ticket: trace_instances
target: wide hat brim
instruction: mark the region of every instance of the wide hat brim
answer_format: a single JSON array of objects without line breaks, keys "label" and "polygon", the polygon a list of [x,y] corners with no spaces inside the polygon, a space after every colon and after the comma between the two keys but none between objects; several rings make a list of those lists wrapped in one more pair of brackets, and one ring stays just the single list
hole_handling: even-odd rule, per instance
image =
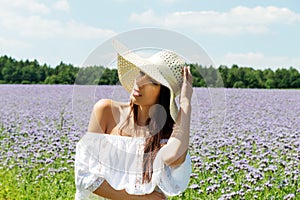
[{"label": "wide hat brim", "polygon": [[165,77],[161,74],[159,65],[152,63],[149,59],[140,57],[140,56],[133,52],[128,51],[130,52],[118,53],[117,63],[118,67],[118,74],[121,85],[124,87],[127,92],[131,93],[133,88],[135,79],[139,75],[140,71],[144,72],[146,74],[156,81],[170,89],[170,114],[173,120],[175,121],[177,117],[178,112],[178,108],[176,104],[175,98],[176,96],[173,90],[173,89]]}]

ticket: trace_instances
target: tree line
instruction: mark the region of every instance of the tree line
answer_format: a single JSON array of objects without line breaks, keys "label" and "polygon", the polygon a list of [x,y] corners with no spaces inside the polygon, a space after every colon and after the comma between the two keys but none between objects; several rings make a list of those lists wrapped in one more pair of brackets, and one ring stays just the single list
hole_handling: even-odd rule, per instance
[{"label": "tree line", "polygon": [[[37,60],[30,61],[28,60],[22,61],[24,60],[17,61],[16,59],[6,56],[0,56],[0,84],[70,84],[93,85],[114,85],[118,84],[118,75],[116,69],[111,69],[101,66],[91,66],[83,68],[77,67],[70,64],[66,64],[62,62],[54,68],[47,65],[46,64],[40,65]],[[225,65],[221,65],[217,68],[210,66],[203,66],[196,64],[188,64],[190,65],[193,78],[193,87],[215,87],[238,88],[300,88],[300,74],[298,70],[292,67],[288,69],[284,68],[280,68],[273,71],[269,68],[264,70],[258,69],[254,69],[250,67],[239,67],[238,65],[234,65],[229,68]]]}]

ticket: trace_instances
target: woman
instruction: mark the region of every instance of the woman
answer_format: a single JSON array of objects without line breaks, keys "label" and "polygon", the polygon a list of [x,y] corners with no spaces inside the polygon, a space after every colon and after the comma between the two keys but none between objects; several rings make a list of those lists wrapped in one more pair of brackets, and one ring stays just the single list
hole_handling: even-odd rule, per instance
[{"label": "woman", "polygon": [[[188,185],[191,171],[191,161],[188,152],[191,109],[192,83],[192,77],[189,67],[184,66],[185,62],[174,51],[163,50],[146,59],[140,57],[132,52],[122,55],[118,55],[118,73],[121,84],[130,94],[130,103],[122,103],[103,98],[95,104],[92,112],[87,132],[77,144],[75,164],[76,199],[89,199],[91,194],[110,199],[164,199],[168,196],[174,196],[183,192]],[[180,94],[180,107],[179,112],[174,98]]]}]

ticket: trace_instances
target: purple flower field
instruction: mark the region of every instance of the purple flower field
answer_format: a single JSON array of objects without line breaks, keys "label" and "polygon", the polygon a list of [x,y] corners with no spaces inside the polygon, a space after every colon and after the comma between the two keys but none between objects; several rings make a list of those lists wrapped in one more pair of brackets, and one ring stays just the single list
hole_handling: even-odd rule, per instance
[{"label": "purple flower field", "polygon": [[[247,89],[217,89],[195,88],[192,103],[192,113],[190,151],[193,162],[193,171],[189,188],[182,196],[169,199],[300,199],[300,193],[300,90],[269,90]],[[0,92],[1,96],[0,109],[0,199],[74,199],[75,189],[73,168],[76,143],[86,131],[92,107],[97,100],[103,98],[110,98],[120,101],[128,101],[128,94],[119,86],[85,86],[63,85],[0,85]]]}]

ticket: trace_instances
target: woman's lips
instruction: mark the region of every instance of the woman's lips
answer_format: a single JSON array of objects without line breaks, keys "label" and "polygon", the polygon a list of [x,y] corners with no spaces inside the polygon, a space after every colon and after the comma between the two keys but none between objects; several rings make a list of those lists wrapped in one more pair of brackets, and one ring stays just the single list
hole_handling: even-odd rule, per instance
[{"label": "woman's lips", "polygon": [[134,89],[133,92],[133,96],[138,97],[143,96],[141,95],[139,90]]}]

